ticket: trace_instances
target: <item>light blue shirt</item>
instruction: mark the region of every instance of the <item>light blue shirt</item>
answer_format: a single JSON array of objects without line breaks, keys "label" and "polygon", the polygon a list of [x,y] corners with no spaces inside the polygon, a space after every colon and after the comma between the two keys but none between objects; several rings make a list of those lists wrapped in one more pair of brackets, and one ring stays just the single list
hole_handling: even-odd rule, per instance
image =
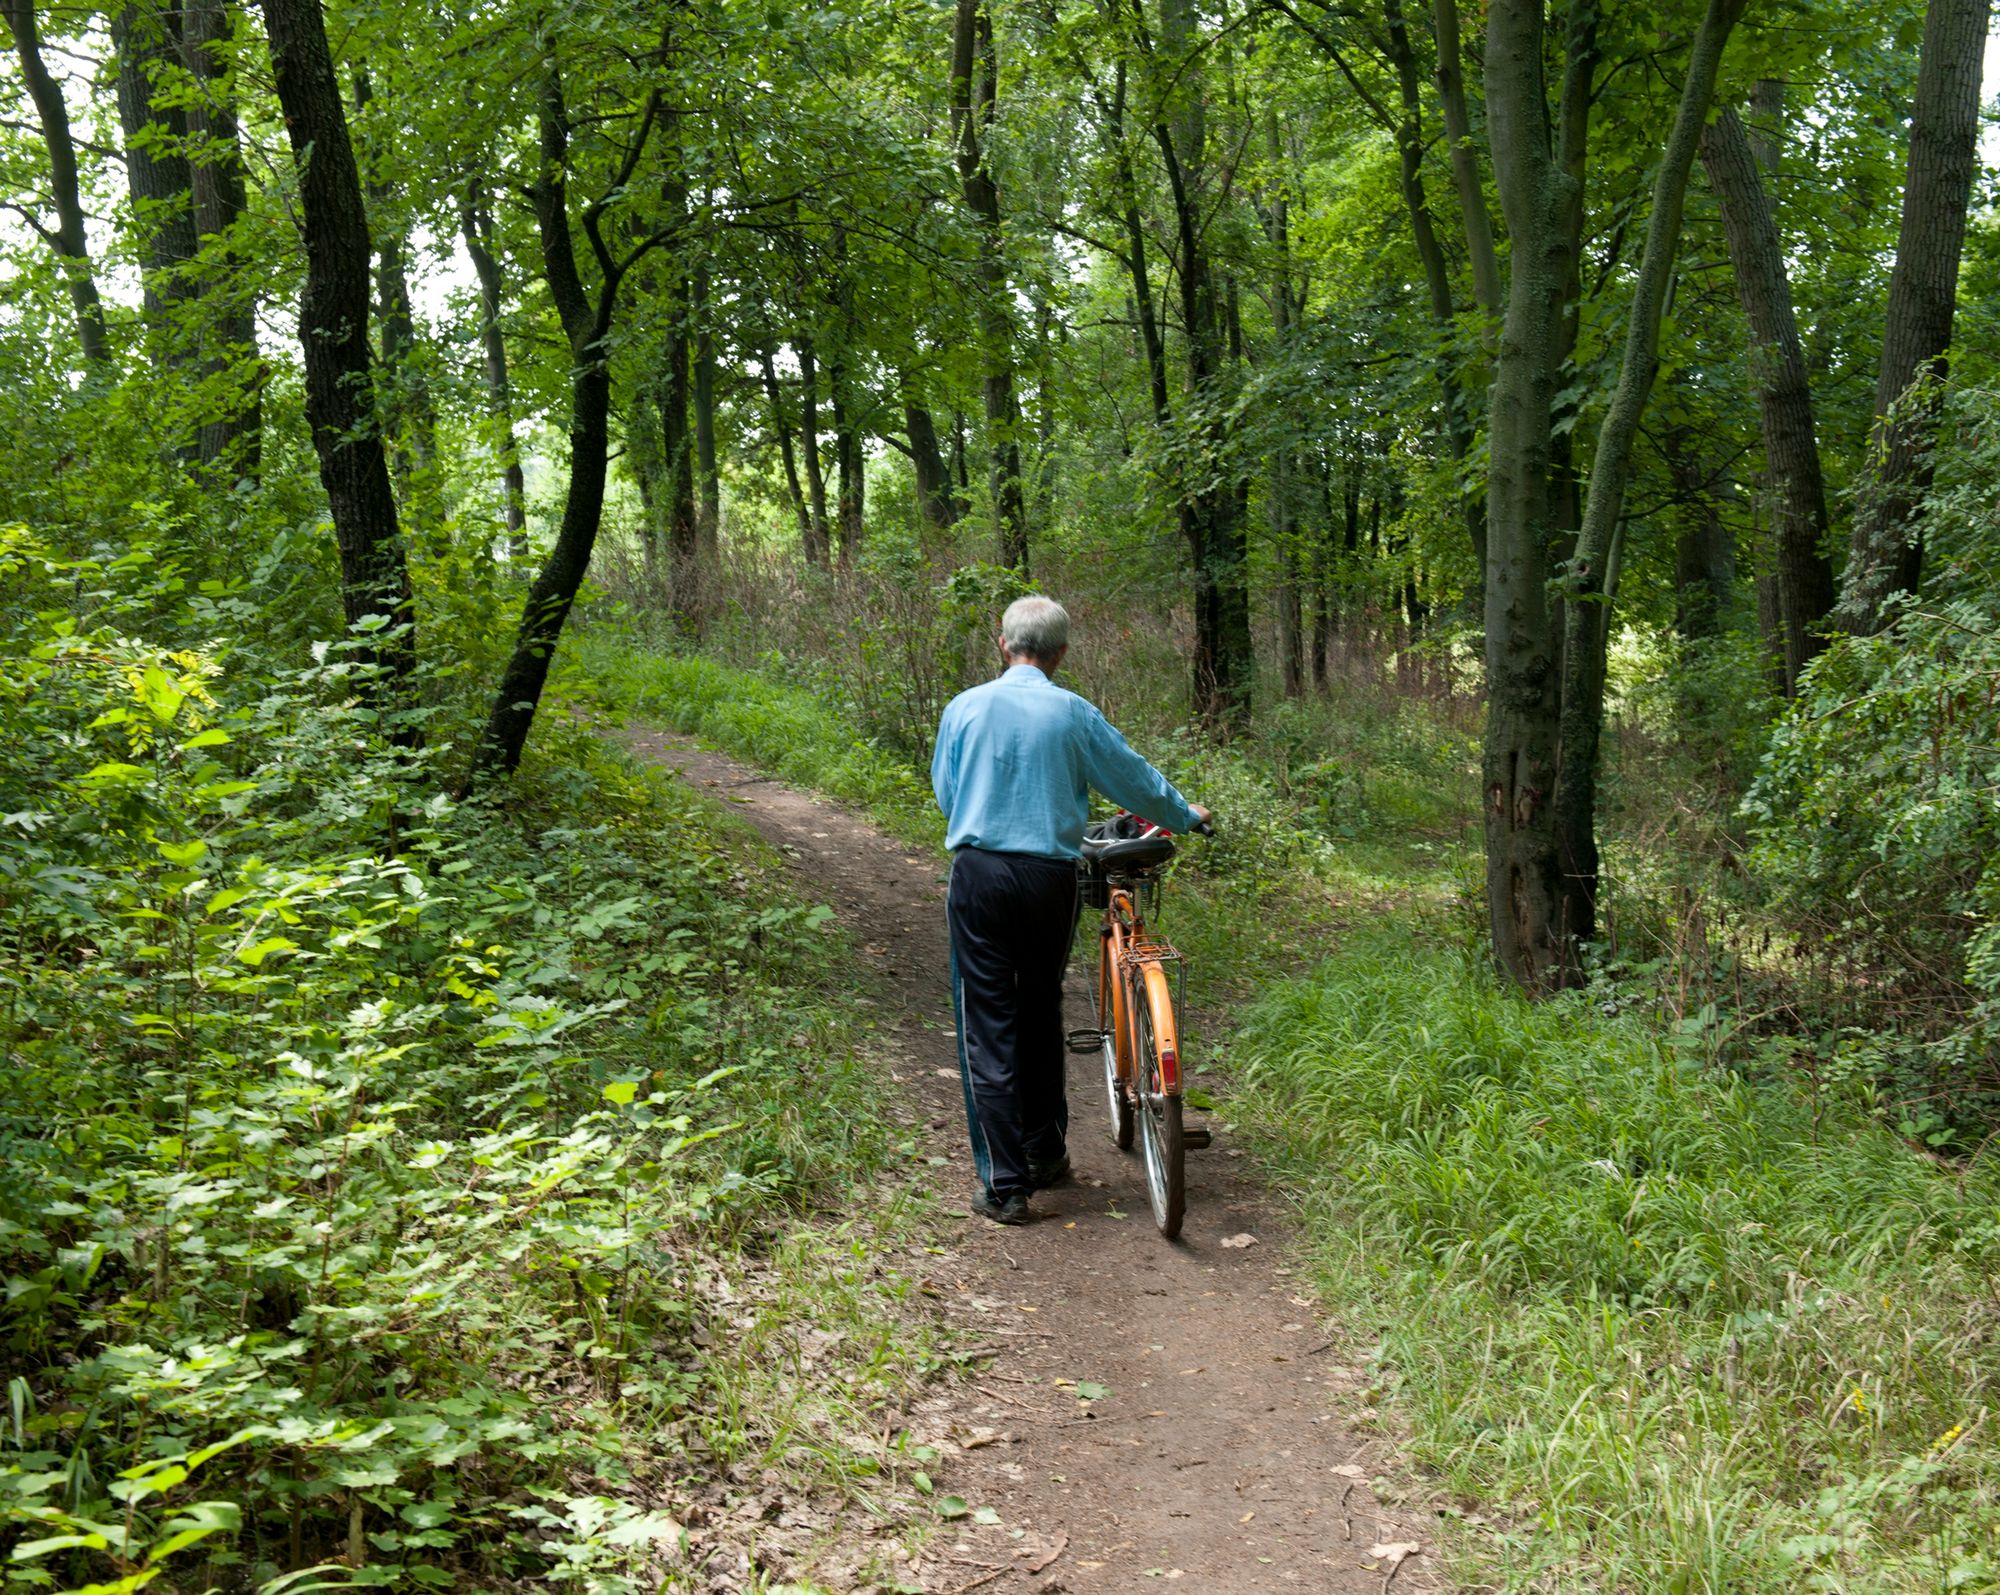
[{"label": "light blue shirt", "polygon": [[1089,811],[1089,792],[1093,788],[1122,807],[1177,832],[1191,832],[1199,820],[1181,794],[1086,700],[1056,685],[1037,667],[1018,663],[996,679],[958,694],[945,709],[939,727],[931,773],[936,800],[947,821],[947,848],[970,847],[1062,859],[1077,858]]}]

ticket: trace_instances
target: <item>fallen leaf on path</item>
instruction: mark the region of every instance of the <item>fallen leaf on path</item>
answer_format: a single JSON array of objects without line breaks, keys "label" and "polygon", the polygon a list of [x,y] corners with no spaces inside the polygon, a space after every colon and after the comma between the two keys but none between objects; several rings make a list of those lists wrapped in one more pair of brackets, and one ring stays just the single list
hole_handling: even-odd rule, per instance
[{"label": "fallen leaf on path", "polygon": [[1068,1534],[1058,1532],[1051,1548],[1041,1555],[1034,1558],[1027,1563],[1025,1571],[1030,1575],[1039,1574],[1052,1564],[1066,1550],[1068,1543]]},{"label": "fallen leaf on path", "polygon": [[1421,1553],[1422,1548],[1420,1542],[1390,1542],[1372,1545],[1367,1554],[1372,1558],[1386,1562],[1393,1566],[1398,1565],[1407,1558]]},{"label": "fallen leaf on path", "polygon": [[1243,1249],[1260,1243],[1257,1236],[1247,1232],[1240,1232],[1220,1240],[1219,1245],[1225,1249]]},{"label": "fallen leaf on path", "polygon": [[1357,1465],[1351,1463],[1332,1466],[1330,1471],[1337,1476],[1356,1480],[1360,1480],[1367,1477],[1366,1471]]},{"label": "fallen leaf on path", "polygon": [[1239,1523],[1246,1524],[1250,1522],[1256,1515],[1255,1510],[1253,1509],[1244,1513],[1239,1519]]}]

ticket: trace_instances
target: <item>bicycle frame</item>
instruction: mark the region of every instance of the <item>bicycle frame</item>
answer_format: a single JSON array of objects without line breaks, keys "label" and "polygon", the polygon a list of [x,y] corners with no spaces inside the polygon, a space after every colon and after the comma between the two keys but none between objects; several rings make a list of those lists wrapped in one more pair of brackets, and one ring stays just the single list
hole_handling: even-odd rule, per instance
[{"label": "bicycle frame", "polygon": [[[1113,879],[1101,929],[1101,982],[1111,990],[1114,1042],[1119,1078],[1136,1098],[1138,1094],[1134,1016],[1130,1009],[1135,981],[1144,990],[1160,1064],[1160,1095],[1180,1096],[1182,1087],[1178,1028],[1180,997],[1164,966],[1180,961],[1179,951],[1148,932],[1135,881]],[[1102,981],[1107,969],[1113,978]]]}]

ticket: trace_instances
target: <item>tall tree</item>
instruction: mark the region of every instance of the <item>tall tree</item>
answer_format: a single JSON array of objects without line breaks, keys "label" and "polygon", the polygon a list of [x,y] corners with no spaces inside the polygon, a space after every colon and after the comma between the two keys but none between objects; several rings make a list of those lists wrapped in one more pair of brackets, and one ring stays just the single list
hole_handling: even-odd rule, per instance
[{"label": "tall tree", "polygon": [[377,116],[372,74],[365,65],[354,68],[352,80],[357,124],[370,173],[365,190],[375,251],[376,311],[379,325],[381,370],[378,380],[378,410],[392,449],[392,459],[407,505],[427,491],[420,478],[436,463],[436,412],[419,345],[408,277],[409,227],[398,186],[385,169],[391,166],[392,141],[370,125]]},{"label": "tall tree", "polygon": [[1192,413],[1194,435],[1186,441],[1197,462],[1179,484],[1179,520],[1194,572],[1193,702],[1198,717],[1215,729],[1236,731],[1248,724],[1254,663],[1250,620],[1247,546],[1240,493],[1222,466],[1229,453],[1225,309],[1206,243],[1208,218],[1203,212],[1208,136],[1201,57],[1206,41],[1199,37],[1191,0],[1161,0],[1161,38],[1156,46],[1136,0],[1130,14],[1131,37],[1150,66],[1150,134],[1166,177],[1174,240],[1173,263],[1179,290],[1188,411]]},{"label": "tall tree", "polygon": [[381,435],[373,412],[369,317],[370,248],[362,194],[344,107],[326,36],[320,0],[263,0],[274,83],[294,155],[307,266],[299,318],[306,392],[306,411],[340,554],[343,605],[351,628],[374,616],[392,624],[372,649],[400,695],[416,663],[414,598]]},{"label": "tall tree", "polygon": [[469,179],[460,201],[461,236],[479,284],[480,326],[484,380],[489,411],[495,431],[502,473],[504,512],[510,558],[518,560],[526,558],[525,482],[516,439],[512,387],[506,344],[501,322],[504,300],[501,266],[493,244],[493,223],[479,179]]},{"label": "tall tree", "polygon": [[1823,645],[1818,628],[1834,605],[1834,570],[1825,543],[1828,527],[1826,494],[1806,361],[1796,322],[1782,241],[1763,184],[1756,154],[1737,111],[1725,106],[1703,132],[1700,149],[1705,171],[1715,193],[1738,292],[1751,332],[1751,379],[1756,390],[1769,484],[1775,547],[1775,581],[1782,632],[1784,691],[1795,693],[1800,672]]},{"label": "tall tree", "polygon": [[1915,516],[1932,478],[1929,449],[1946,375],[1971,187],[1976,166],[1981,65],[1992,0],[1930,0],[1926,13],[1895,264],[1886,316],[1876,395],[1871,471],[1858,505],[1838,619],[1844,630],[1864,634],[1880,629],[1893,596],[1916,593],[1924,552]]},{"label": "tall tree", "polygon": [[239,477],[256,477],[261,455],[263,373],[258,357],[256,334],[258,275],[238,227],[248,206],[237,112],[233,44],[238,14],[229,0],[184,0],[183,43],[193,91],[187,108],[192,212],[200,253],[196,275],[202,299],[201,333],[205,374],[223,390],[217,412],[203,419],[198,444],[199,461],[207,468],[225,467]]},{"label": "tall tree", "polygon": [[538,115],[540,170],[532,190],[546,285],[571,353],[569,478],[562,517],[547,559],[526,596],[514,648],[502,675],[473,760],[473,777],[510,775],[518,768],[564,624],[585,577],[600,529],[607,478],[611,400],[610,339],[624,281],[636,265],[675,234],[679,219],[670,216],[659,228],[644,231],[619,254],[607,239],[605,212],[624,198],[657,123],[660,93],[650,92],[606,185],[576,218],[590,246],[598,276],[595,292],[587,288],[576,256],[568,194],[572,126],[558,61],[552,54],[545,59]]},{"label": "tall tree", "polygon": [[697,506],[697,563],[707,579],[712,580],[719,571],[721,499],[716,430],[716,396],[717,366],[715,325],[711,300],[711,268],[705,253],[691,275],[691,313],[696,321],[691,394],[694,427]]},{"label": "tall tree", "polygon": [[978,236],[976,272],[985,417],[992,456],[991,480],[1000,562],[1025,570],[1029,558],[1019,439],[1019,409],[1015,391],[1013,329],[999,187],[990,162],[989,135],[997,109],[998,69],[989,0],[957,0],[951,55],[950,112],[954,148],[964,202],[973,219]]},{"label": "tall tree", "polygon": [[88,249],[80,190],[75,142],[64,96],[43,58],[34,0],[1,0],[25,84],[36,109],[49,167],[51,204],[57,220],[51,229],[23,209],[16,207],[59,258],[77,324],[79,342],[85,359],[93,367],[102,367],[110,360],[110,347],[102,305]]},{"label": "tall tree", "polygon": [[1596,798],[1608,638],[1634,446],[1658,370],[1660,327],[1682,232],[1686,190],[1725,47],[1747,0],[1709,0],[1691,48],[1680,101],[1657,173],[1615,390],[1606,410],[1592,462],[1586,504],[1566,579],[1559,768],[1555,795],[1561,843],[1564,934],[1579,941],[1595,936],[1599,857],[1596,835]]},{"label": "tall tree", "polygon": [[188,129],[184,106],[163,77],[180,66],[183,54],[183,14],[177,0],[132,0],[113,13],[112,36],[117,55],[117,97],[148,322],[173,364],[185,362],[188,344],[180,323],[181,311],[197,292],[189,270],[197,250],[191,172],[186,153]]}]

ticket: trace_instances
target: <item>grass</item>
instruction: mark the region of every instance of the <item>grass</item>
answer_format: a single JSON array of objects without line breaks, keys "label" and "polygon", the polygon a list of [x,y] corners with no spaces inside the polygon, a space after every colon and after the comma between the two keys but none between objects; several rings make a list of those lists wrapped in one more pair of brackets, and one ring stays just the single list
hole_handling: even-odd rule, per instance
[{"label": "grass", "polygon": [[[1223,753],[1167,731],[1142,742],[1185,788],[1216,799],[1224,838],[1181,870],[1168,897],[1169,928],[1204,979],[1197,1000],[1244,999],[1224,1053],[1227,1105],[1298,1209],[1311,1276],[1376,1385],[1358,1419],[1387,1426],[1465,1524],[1447,1536],[1455,1573],[1468,1588],[1648,1592],[1995,1590],[2000,1584],[1994,1268],[2000,1260],[2000,1181],[1982,1164],[1952,1169],[1914,1152],[1853,1099],[1718,1068],[1700,1038],[1664,1028],[1649,1012],[1604,1013],[1580,997],[1536,1006],[1499,987],[1476,955],[1477,917],[1461,905],[1478,880],[1466,824],[1470,744],[1406,704],[1377,712],[1305,711],[1254,748]],[[637,705],[782,775],[857,803],[909,840],[937,840],[919,774],[854,734],[838,708],[768,679],[696,659],[626,663]]]},{"label": "grass", "polygon": [[1356,1335],[1379,1334],[1371,1356],[1416,1460],[1492,1527],[1460,1538],[1462,1577],[1512,1588],[1672,1591],[1992,1589],[1996,1582],[1996,1444],[1988,1415],[2000,1376],[1992,1329],[2000,1183],[1984,1167],[1951,1172],[1916,1154],[1860,1111],[1704,1066],[1639,1017],[1607,1018],[1580,1001],[1535,1006],[1502,989],[1464,953],[1392,927],[1359,936],[1311,974],[1272,986],[1244,1015],[1231,1049],[1237,1108],[1301,1210],[1318,1289]]},{"label": "grass", "polygon": [[577,638],[573,654],[584,677],[602,692],[608,705],[700,738],[784,780],[861,807],[882,827],[913,844],[942,847],[944,829],[925,776],[857,732],[833,709],[799,688],[698,656],[672,656],[638,650],[622,631],[595,629]]}]

